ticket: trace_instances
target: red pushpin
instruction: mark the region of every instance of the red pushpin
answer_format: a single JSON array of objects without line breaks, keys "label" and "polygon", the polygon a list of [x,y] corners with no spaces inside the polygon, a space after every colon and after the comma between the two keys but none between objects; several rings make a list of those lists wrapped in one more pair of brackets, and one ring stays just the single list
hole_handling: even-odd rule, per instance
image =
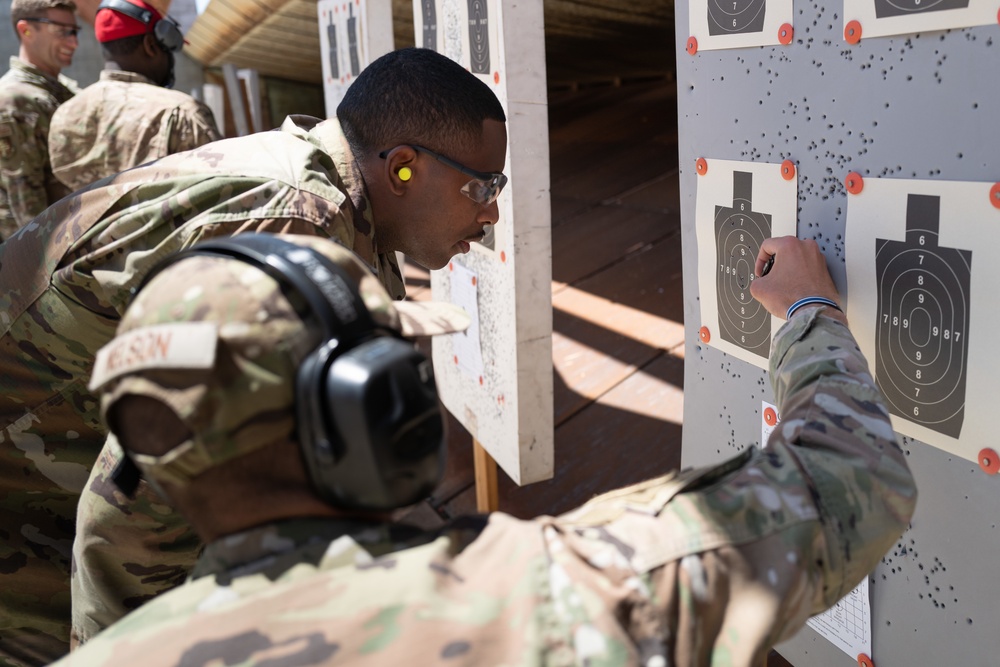
[{"label": "red pushpin", "polygon": [[862,27],[859,21],[853,20],[846,25],[844,32],[844,36],[846,41],[851,44],[856,44],[860,42],[862,34]]},{"label": "red pushpin", "polygon": [[793,39],[794,33],[793,27],[789,23],[784,23],[779,29],[778,34],[779,44],[786,45],[790,44]]}]

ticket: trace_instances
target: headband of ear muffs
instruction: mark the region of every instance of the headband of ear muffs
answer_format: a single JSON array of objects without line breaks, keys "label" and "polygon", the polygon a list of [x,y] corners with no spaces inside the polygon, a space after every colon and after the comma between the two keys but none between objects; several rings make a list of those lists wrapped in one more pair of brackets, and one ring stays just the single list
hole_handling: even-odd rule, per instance
[{"label": "headband of ear muffs", "polygon": [[[158,42],[167,50],[171,52],[178,52],[184,46],[184,38],[177,23],[168,17],[161,17],[153,27],[153,33]],[[125,0],[102,0],[97,10],[108,9],[113,10],[130,17],[148,26],[155,18],[154,12],[133,4]]]}]

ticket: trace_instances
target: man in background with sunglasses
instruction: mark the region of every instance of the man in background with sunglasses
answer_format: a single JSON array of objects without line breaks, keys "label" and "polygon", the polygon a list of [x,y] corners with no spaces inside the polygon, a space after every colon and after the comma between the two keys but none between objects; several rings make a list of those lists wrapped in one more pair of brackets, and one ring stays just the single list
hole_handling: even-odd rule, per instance
[{"label": "man in background with sunglasses", "polygon": [[334,119],[289,117],[280,129],[212,143],[140,166],[93,184],[50,207],[0,249],[0,427],[0,477],[6,498],[0,524],[6,562],[21,564],[0,571],[0,607],[17,620],[0,634],[0,664],[45,665],[70,648],[70,552],[74,553],[72,628],[82,641],[157,594],[181,582],[194,562],[200,545],[186,522],[143,485],[133,501],[121,496],[110,481],[121,451],[106,441],[96,398],[86,387],[97,350],[112,338],[118,320],[147,271],[167,254],[208,238],[264,231],[334,238],[364,261],[393,298],[402,299],[406,291],[394,252],[401,251],[429,268],[439,268],[484,236],[484,228],[497,222],[507,142],[504,110],[487,84],[448,58],[426,49],[402,49],[375,60],[353,81]]},{"label": "man in background with sunglasses", "polygon": [[184,41],[178,25],[144,0],[103,0],[97,10],[94,27],[96,37],[102,48],[105,64],[99,80],[59,108],[53,116],[49,136],[49,152],[54,175],[73,192],[102,178],[171,154],[189,150],[221,138],[210,109],[185,93],[169,89],[174,81],[174,53],[182,48]]},{"label": "man in background with sunglasses", "polygon": [[76,6],[72,0],[11,0],[11,18],[19,43],[19,55],[10,57],[10,69],[0,79],[0,243],[53,203],[69,192],[53,175],[50,166],[47,141],[51,117],[58,106],[70,99],[79,90],[76,82],[60,74],[62,69],[71,65],[73,55],[78,45],[77,36],[79,29],[75,15]]}]

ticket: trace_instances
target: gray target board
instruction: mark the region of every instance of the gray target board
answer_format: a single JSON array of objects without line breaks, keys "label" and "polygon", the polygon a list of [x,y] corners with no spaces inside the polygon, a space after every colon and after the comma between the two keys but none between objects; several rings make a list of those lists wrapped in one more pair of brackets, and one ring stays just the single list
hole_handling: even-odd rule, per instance
[{"label": "gray target board", "polygon": [[[995,85],[1000,67],[1000,4],[969,0],[849,0],[845,2],[792,2],[792,35],[765,30],[768,44],[717,41],[704,22],[716,0],[676,3],[679,141],[686,336],[683,465],[700,465],[726,459],[746,447],[758,445],[776,418],[767,371],[736,351],[703,340],[704,312],[731,308],[707,282],[721,270],[729,280],[741,281],[739,269],[726,274],[724,257],[706,249],[696,226],[700,177],[695,165],[701,159],[729,161],[750,165],[794,163],[797,173],[797,235],[818,241],[845,301],[854,330],[882,389],[921,494],[911,526],[869,577],[871,660],[878,667],[994,667],[1000,663],[1000,627],[995,610],[1000,594],[994,562],[1000,551],[1000,479],[976,458],[981,447],[999,450],[994,423],[1000,362],[993,348],[1000,315],[996,270],[1000,261],[1000,149],[1000,89]],[[808,626],[777,648],[795,667],[849,667],[859,662]],[[849,193],[846,183],[851,172],[863,179],[864,193]],[[753,178],[753,205],[771,187]],[[721,211],[737,200],[732,190],[715,198]]]}]

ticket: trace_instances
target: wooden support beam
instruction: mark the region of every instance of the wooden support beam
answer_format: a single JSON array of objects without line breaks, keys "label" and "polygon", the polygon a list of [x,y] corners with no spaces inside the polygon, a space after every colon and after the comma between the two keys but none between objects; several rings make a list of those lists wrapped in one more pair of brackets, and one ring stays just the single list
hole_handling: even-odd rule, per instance
[{"label": "wooden support beam", "polygon": [[499,507],[497,473],[497,465],[495,461],[477,440],[473,440],[476,496],[477,510],[483,513],[497,511]]}]

